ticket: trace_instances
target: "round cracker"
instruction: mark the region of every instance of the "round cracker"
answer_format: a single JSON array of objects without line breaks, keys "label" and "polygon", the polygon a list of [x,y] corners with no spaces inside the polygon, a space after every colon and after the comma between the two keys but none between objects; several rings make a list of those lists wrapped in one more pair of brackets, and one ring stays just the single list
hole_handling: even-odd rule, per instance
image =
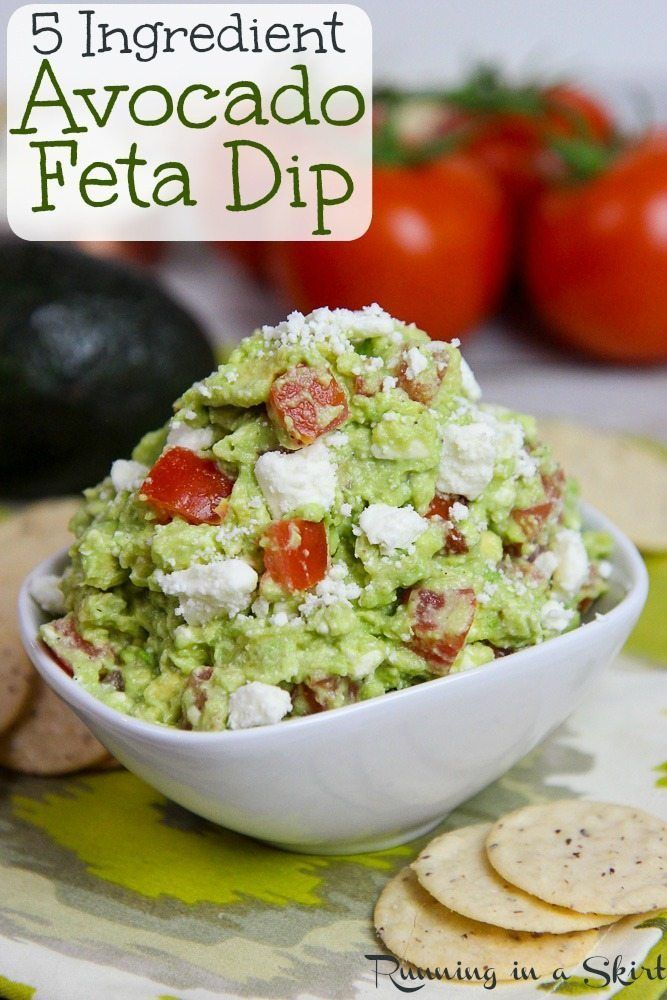
[{"label": "round cracker", "polygon": [[592,949],[598,939],[595,931],[580,931],[572,934],[536,935],[501,929],[460,916],[438,903],[420,884],[412,868],[405,868],[385,886],[376,905],[374,919],[377,932],[387,946],[398,958],[424,970],[456,970],[457,965],[482,970],[493,967],[498,981],[510,980],[516,964],[534,968],[540,977],[553,975],[555,969],[577,966]]},{"label": "round cracker", "polygon": [[110,754],[108,752],[106,757],[95,765],[95,770],[102,771],[121,769],[124,766],[115,758]]},{"label": "round cracker", "polygon": [[559,934],[592,929],[614,923],[618,917],[595,914],[584,914],[551,905],[511,885],[497,874],[488,861],[485,843],[493,824],[481,824],[448,832],[431,841],[411,866],[415,872],[421,885],[439,902],[455,912],[473,920],[516,931]]},{"label": "round cracker", "polygon": [[0,765],[20,773],[38,775],[64,775],[95,766],[107,760],[109,752],[95,738],[83,723],[40,677],[36,677],[34,690],[27,710],[11,730],[0,738]]},{"label": "round cracker", "polygon": [[34,504],[0,522],[0,549],[3,554],[2,585],[0,589],[0,722],[0,734],[15,723],[27,705],[32,685],[33,669],[22,648],[16,614],[16,604],[20,587],[25,576],[38,562],[72,540],[67,525],[79,505],[76,499],[57,499]]},{"label": "round cracker", "polygon": [[12,636],[8,636],[0,642],[0,735],[14,724],[27,704],[33,682],[34,672],[30,662],[21,649],[18,648]]},{"label": "round cracker", "polygon": [[583,499],[597,507],[630,537],[640,549],[647,551],[667,551],[667,453],[662,452],[659,445],[623,434],[603,431],[557,420],[542,420],[539,424],[540,437],[552,447],[555,456],[562,464],[567,473],[579,481]]},{"label": "round cracker", "polygon": [[667,824],[658,818],[632,807],[579,800],[562,800],[548,804],[526,807],[504,817],[494,824],[486,840],[488,858],[498,873],[512,884],[550,903],[586,913],[596,909],[619,916],[646,912],[667,906]]}]

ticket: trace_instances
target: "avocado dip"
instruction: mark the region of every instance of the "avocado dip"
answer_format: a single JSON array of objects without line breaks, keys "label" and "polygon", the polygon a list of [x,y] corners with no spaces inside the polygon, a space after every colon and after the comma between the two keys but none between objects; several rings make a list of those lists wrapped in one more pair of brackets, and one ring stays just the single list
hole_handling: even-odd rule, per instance
[{"label": "avocado dip", "polygon": [[480,402],[480,390],[456,343],[436,342],[373,305],[358,311],[323,308],[257,331],[234,348],[227,363],[183,394],[168,425],[143,437],[128,460],[114,461],[108,477],[89,491],[71,526],[76,536],[63,577],[38,579],[32,595],[53,619],[42,627],[41,638],[75,680],[108,705],[142,720],[193,730],[240,729],[346,705],[450,673],[468,670],[579,626],[582,614],[606,588],[608,537],[581,530],[575,487],[537,438],[533,419]]}]

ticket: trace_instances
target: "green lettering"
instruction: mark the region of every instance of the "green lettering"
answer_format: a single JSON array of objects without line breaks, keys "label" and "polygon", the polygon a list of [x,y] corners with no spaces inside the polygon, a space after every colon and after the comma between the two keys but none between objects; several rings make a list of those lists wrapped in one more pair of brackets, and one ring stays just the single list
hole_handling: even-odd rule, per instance
[{"label": "green lettering", "polygon": [[[318,223],[317,228],[313,231],[313,235],[329,235],[332,231],[324,227],[324,207],[342,204],[350,198],[354,190],[354,183],[349,173],[339,166],[332,164],[315,164],[308,169],[316,175],[316,194],[317,217]],[[336,174],[344,179],[346,186],[345,193],[339,196],[331,197],[325,197],[324,190],[323,175],[326,170]]]},{"label": "green lettering", "polygon": [[[258,125],[268,125],[268,119],[262,117],[262,100],[260,90],[256,83],[249,81],[237,81],[229,86],[224,95],[229,98],[233,92],[240,88],[247,88],[248,93],[242,93],[235,97],[227,104],[224,117],[229,124],[236,125],[243,125],[252,122]],[[235,119],[231,114],[232,108],[244,101],[251,101],[251,108],[246,115]]]},{"label": "green lettering", "polygon": [[[302,120],[308,125],[319,125],[319,120],[312,117],[310,109],[310,89],[307,65],[299,64],[291,67],[291,69],[301,73],[301,84],[287,84],[279,88],[275,93],[272,99],[270,109],[273,118],[281,124],[294,124]],[[298,113],[290,117],[284,117],[280,115],[277,106],[279,98],[284,94],[291,91],[295,91],[300,95],[302,106]]]},{"label": "green lettering", "polygon": [[[153,191],[153,199],[155,203],[163,207],[168,207],[182,201],[185,206],[191,207],[197,204],[196,200],[191,198],[189,175],[185,166],[178,162],[168,162],[160,165],[154,172],[155,180],[163,172],[171,169],[175,172],[159,180]],[[160,193],[163,187],[171,183],[175,183],[180,186],[176,193],[170,198],[161,198]]]},{"label": "green lettering", "polygon": [[[103,187],[117,186],[117,176],[112,166],[104,162],[98,161],[90,164],[82,171],[79,183],[79,190],[82,200],[91,207],[98,208],[106,207],[114,203],[118,199],[118,194],[114,192],[107,199],[96,201],[91,198],[88,192],[88,188],[96,186]],[[98,169],[106,171],[106,177],[94,177],[92,172]]]},{"label": "green lettering", "polygon": [[138,207],[149,208],[151,203],[141,200],[137,194],[135,180],[135,171],[137,166],[143,166],[147,165],[147,161],[137,157],[137,143],[132,143],[129,154],[127,158],[117,158],[115,162],[119,165],[127,165],[128,169],[128,192],[132,203]]},{"label": "green lettering", "polygon": [[120,93],[130,90],[128,85],[110,85],[102,88],[110,94],[105,108],[100,115],[97,110],[91,99],[96,93],[95,88],[86,88],[73,90],[74,95],[82,97],[97,126],[101,128],[105,127],[116,104]]},{"label": "green lettering", "polygon": [[[165,88],[158,85],[147,85],[136,90],[133,94],[129,102],[129,112],[132,119],[136,124],[144,126],[157,126],[163,124],[170,118],[173,113],[173,100],[169,91]],[[160,117],[152,119],[143,119],[139,117],[136,110],[136,106],[139,100],[144,94],[150,92],[158,94],[164,99],[165,107],[165,111]]]},{"label": "green lettering", "polygon": [[70,152],[70,166],[76,166],[77,158],[77,142],[74,140],[64,141],[33,141],[28,145],[39,150],[40,164],[40,175],[41,201],[40,205],[31,207],[33,212],[54,211],[56,207],[48,201],[48,180],[55,180],[61,188],[65,185],[61,161],[57,159],[55,168],[53,172],[47,172],[47,161],[46,150],[50,148],[68,148]]},{"label": "green lettering", "polygon": [[202,84],[194,84],[185,88],[178,100],[177,105],[177,115],[180,122],[188,128],[199,129],[209,127],[215,123],[218,117],[214,115],[204,121],[195,122],[186,115],[185,108],[185,103],[190,94],[200,91],[204,93],[204,100],[209,100],[220,95],[220,91],[216,89],[212,89],[206,85]]},{"label": "green lettering", "polygon": [[[223,147],[232,149],[232,167],[233,203],[225,206],[227,210],[236,212],[241,211],[251,211],[267,203],[278,191],[281,181],[281,171],[277,160],[271,151],[262,144],[249,140],[234,140],[223,143]],[[246,204],[241,200],[240,185],[240,176],[239,149],[243,146],[254,149],[265,156],[273,170],[274,180],[272,187],[266,195],[256,201]]]},{"label": "green lettering", "polygon": [[[41,63],[31,92],[28,100],[20,127],[16,129],[10,129],[10,134],[33,134],[37,132],[36,128],[27,126],[34,109],[41,107],[61,107],[68,123],[68,127],[61,129],[62,134],[87,132],[88,128],[78,126],[68,102],[48,59],[44,59]],[[55,98],[45,99],[37,98],[45,78],[50,82],[55,93]]]}]

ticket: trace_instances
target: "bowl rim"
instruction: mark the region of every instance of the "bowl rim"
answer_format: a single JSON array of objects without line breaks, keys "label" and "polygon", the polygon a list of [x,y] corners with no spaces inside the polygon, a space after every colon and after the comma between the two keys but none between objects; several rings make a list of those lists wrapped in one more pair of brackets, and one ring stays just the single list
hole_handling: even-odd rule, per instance
[{"label": "bowl rim", "polygon": [[482,683],[490,670],[500,670],[511,674],[522,669],[525,661],[539,652],[547,655],[556,643],[562,648],[579,643],[583,630],[590,642],[594,642],[600,629],[605,629],[626,617],[638,616],[648,595],[648,574],[643,559],[633,542],[604,515],[591,506],[581,503],[583,520],[596,530],[608,532],[613,537],[614,547],[610,560],[621,571],[625,593],[610,610],[571,631],[504,656],[500,665],[494,660],[475,669],[435,678],[367,700],[314,714],[281,721],[277,723],[237,730],[193,731],[139,719],[106,705],[63,671],[38,639],[41,613],[30,593],[33,580],[56,569],[67,556],[68,548],[62,549],[35,566],[25,578],[20,589],[17,606],[20,631],[24,648],[41,676],[68,704],[99,721],[101,726],[139,737],[148,737],[162,744],[199,744],[226,743],[257,740],[283,732],[286,737],[308,727],[323,727],[339,719],[365,712],[400,699],[423,697],[451,685],[472,686]]}]

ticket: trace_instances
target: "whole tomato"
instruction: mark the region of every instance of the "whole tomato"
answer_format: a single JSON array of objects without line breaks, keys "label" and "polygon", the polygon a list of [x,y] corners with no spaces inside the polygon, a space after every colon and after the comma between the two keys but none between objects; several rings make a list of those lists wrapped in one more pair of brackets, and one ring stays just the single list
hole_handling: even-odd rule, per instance
[{"label": "whole tomato", "polygon": [[653,136],[621,154],[610,167],[591,180],[550,190],[539,198],[528,218],[524,264],[525,283],[538,315],[561,339],[600,359],[624,363],[649,363],[667,359],[667,134]]},{"label": "whole tomato", "polygon": [[[482,160],[496,176],[516,208],[523,208],[548,182],[556,179],[560,172],[560,160],[551,152],[551,145],[556,139],[578,137],[588,141],[607,142],[613,134],[613,126],[607,113],[598,102],[581,90],[569,85],[558,85],[538,91],[526,90],[517,110],[502,110],[502,101],[498,101],[498,110],[470,114],[468,121],[470,131],[466,146],[468,152]],[[511,109],[512,101],[508,96],[507,103]],[[520,109],[523,102],[526,109]]]},{"label": "whole tomato", "polygon": [[461,153],[417,165],[375,166],[373,182],[373,220],[367,233],[353,242],[285,243],[273,245],[272,270],[286,299],[304,312],[323,305],[359,308],[374,301],[394,315],[416,324],[438,340],[463,335],[492,312],[502,291],[509,261],[510,223],[506,201],[495,180],[483,166]]}]

